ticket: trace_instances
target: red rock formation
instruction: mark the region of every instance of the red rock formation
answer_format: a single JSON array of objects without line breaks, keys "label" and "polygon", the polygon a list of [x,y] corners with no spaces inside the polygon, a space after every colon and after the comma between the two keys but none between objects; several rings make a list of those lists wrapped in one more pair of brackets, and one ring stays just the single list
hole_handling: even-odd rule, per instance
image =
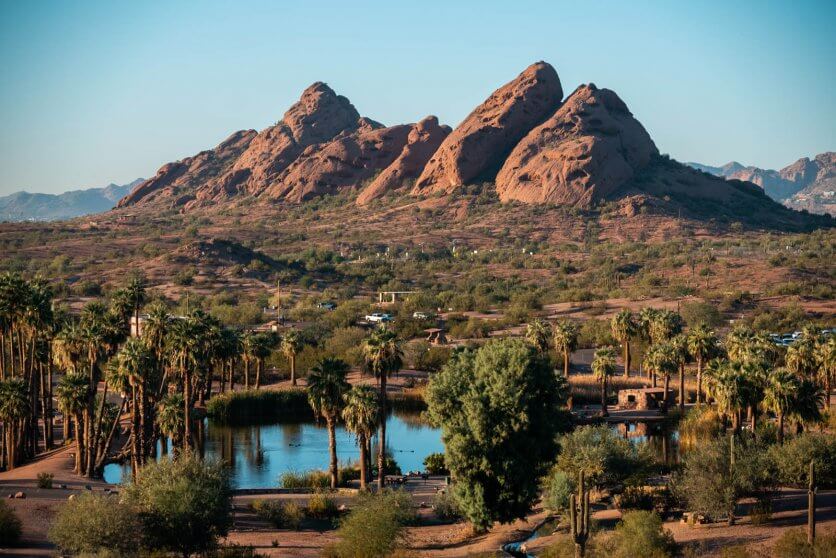
[{"label": "red rock formation", "polygon": [[298,202],[326,194],[335,194],[345,188],[357,188],[379,171],[389,166],[403,151],[412,126],[400,125],[382,129],[377,122],[364,120],[361,128],[355,132],[342,134],[332,141],[308,147],[264,192],[269,198]]},{"label": "red rock formation", "polygon": [[490,97],[473,111],[443,142],[418,178],[413,192],[417,194],[439,192],[450,192],[460,185],[482,178],[490,180],[508,153],[525,134],[554,112],[560,104],[563,94],[559,78],[553,67],[543,61],[529,67],[515,79],[494,92]]},{"label": "red rock formation", "polygon": [[579,87],[550,118],[529,132],[512,151],[496,178],[497,191],[502,201],[517,200],[528,203],[557,203],[581,207],[587,207],[612,194],[633,178],[637,170],[647,165],[658,152],[651,138],[620,98],[613,91],[597,88],[591,84]]},{"label": "red rock formation", "polygon": [[255,130],[244,130],[233,134],[214,149],[201,152],[196,155],[165,165],[159,169],[155,176],[138,185],[126,196],[119,201],[117,207],[123,207],[140,202],[149,202],[165,199],[175,204],[186,196],[190,196],[196,188],[223,173],[247,147],[256,135]]},{"label": "red rock formation", "polygon": [[366,187],[362,190],[357,200],[358,205],[364,205],[375,199],[379,198],[387,193],[404,187],[406,182],[419,176],[427,163],[443,141],[451,132],[450,126],[440,125],[436,116],[428,116],[413,126],[409,133],[406,144],[399,156],[387,167]]}]

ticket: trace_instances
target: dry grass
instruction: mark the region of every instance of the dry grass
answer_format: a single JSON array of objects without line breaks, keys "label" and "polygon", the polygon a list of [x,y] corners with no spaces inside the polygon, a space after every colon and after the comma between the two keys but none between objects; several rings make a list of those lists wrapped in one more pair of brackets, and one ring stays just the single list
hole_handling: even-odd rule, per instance
[{"label": "dry grass", "polygon": [[[570,375],[569,380],[572,395],[574,403],[600,403],[600,385],[591,374]],[[608,391],[611,397],[620,390],[627,389],[638,389],[652,386],[649,378],[633,376],[627,378],[620,376],[613,376],[609,382]],[[696,379],[692,376],[686,376],[686,400],[692,401],[696,392]],[[678,376],[671,377],[670,388],[678,392]],[[658,385],[662,385],[663,380],[660,379]]]}]

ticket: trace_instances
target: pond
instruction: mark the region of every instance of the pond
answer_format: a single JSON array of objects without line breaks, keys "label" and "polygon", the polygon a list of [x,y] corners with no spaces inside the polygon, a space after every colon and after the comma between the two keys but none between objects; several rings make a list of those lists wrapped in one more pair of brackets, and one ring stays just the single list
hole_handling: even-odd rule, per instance
[{"label": "pond", "polygon": [[[222,460],[230,465],[233,488],[273,488],[279,486],[279,477],[286,472],[302,472],[314,469],[325,470],[328,466],[328,433],[324,423],[304,422],[286,422],[262,425],[242,426],[225,426],[206,419],[196,435],[203,431],[202,452],[205,458]],[[432,428],[421,419],[420,413],[395,411],[387,418],[387,447],[403,472],[424,469],[423,459],[431,453],[444,451],[440,430]],[[353,435],[339,425],[336,432],[338,458],[340,465],[359,461],[359,451]],[[106,465],[103,478],[109,483],[117,483],[131,475],[128,463]]]}]

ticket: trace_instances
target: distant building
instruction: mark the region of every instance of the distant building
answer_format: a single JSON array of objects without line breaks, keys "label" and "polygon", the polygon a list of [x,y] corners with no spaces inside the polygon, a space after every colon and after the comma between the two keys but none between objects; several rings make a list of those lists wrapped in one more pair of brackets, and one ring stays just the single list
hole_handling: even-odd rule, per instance
[{"label": "distant building", "polygon": [[[659,387],[655,388],[625,389],[618,392],[618,409],[644,410],[656,410],[661,407],[665,397],[665,391],[664,387]],[[670,406],[674,401],[675,391],[668,388],[667,395],[667,402]]]}]

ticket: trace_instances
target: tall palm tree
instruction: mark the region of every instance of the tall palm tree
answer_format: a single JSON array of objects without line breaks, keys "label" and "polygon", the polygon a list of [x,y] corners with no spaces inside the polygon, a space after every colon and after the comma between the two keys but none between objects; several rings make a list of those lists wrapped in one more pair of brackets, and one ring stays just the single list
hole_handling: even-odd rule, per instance
[{"label": "tall palm tree", "polygon": [[738,432],[740,425],[740,416],[742,411],[748,404],[748,387],[746,374],[740,367],[740,363],[727,363],[719,369],[717,375],[711,377],[711,393],[717,404],[718,411],[725,416],[731,418],[733,431]]},{"label": "tall palm tree", "polygon": [[82,473],[82,457],[85,451],[85,440],[82,426],[82,417],[88,397],[89,385],[87,378],[81,373],[71,372],[62,377],[56,389],[56,398],[60,409],[64,417],[63,425],[65,441],[69,439],[71,422],[74,426],[73,433],[75,444],[75,460],[74,471],[77,475]]},{"label": "tall palm tree", "polygon": [[555,349],[563,353],[564,365],[564,376],[568,379],[569,375],[570,361],[570,355],[577,347],[579,331],[577,325],[569,321],[564,320],[555,324],[553,329]]},{"label": "tall palm tree", "polygon": [[703,324],[700,324],[690,330],[687,337],[687,343],[688,351],[695,360],[697,365],[696,388],[696,404],[699,406],[702,400],[702,390],[703,372],[704,364],[718,353],[719,343],[717,338],[713,331],[707,326]]},{"label": "tall palm tree", "polygon": [[829,408],[829,403],[833,378],[836,377],[836,335],[831,335],[818,345],[816,352],[816,367],[818,370],[818,380],[823,387],[825,394],[825,408]]},{"label": "tall palm tree", "polygon": [[651,331],[652,329],[652,325],[656,320],[660,310],[650,307],[643,307],[639,313],[637,321],[637,334],[643,339],[648,342],[652,341]]},{"label": "tall palm tree", "polygon": [[645,356],[644,365],[653,375],[653,385],[655,386],[657,375],[662,374],[664,379],[663,404],[662,411],[667,413],[668,405],[668,397],[670,381],[670,376],[678,370],[679,364],[679,353],[672,343],[668,342],[653,344]]},{"label": "tall palm tree", "polygon": [[197,320],[190,318],[173,321],[167,339],[167,350],[171,363],[172,371],[180,378],[182,387],[184,410],[184,433],[181,440],[183,449],[190,451],[192,442],[191,431],[191,412],[193,404],[193,378],[198,365],[199,353],[199,337],[200,333]]},{"label": "tall palm tree", "polygon": [[777,437],[779,444],[783,444],[785,417],[793,411],[794,397],[799,388],[800,381],[792,372],[784,368],[778,368],[771,371],[767,377],[762,404],[763,409],[776,415],[778,422],[778,428]]},{"label": "tall palm tree", "polygon": [[367,489],[367,475],[370,468],[370,457],[367,452],[368,443],[380,420],[380,410],[379,397],[375,389],[370,386],[355,386],[344,395],[345,406],[342,412],[342,417],[347,430],[355,434],[360,450],[360,484],[361,490]]},{"label": "tall palm tree", "polygon": [[4,430],[4,451],[7,469],[14,469],[20,462],[20,452],[23,441],[21,437],[25,420],[28,416],[30,411],[29,388],[23,378],[10,378],[0,382],[0,420],[3,424]]},{"label": "tall palm tree", "polygon": [[814,378],[818,375],[816,374],[817,354],[817,348],[815,339],[809,335],[802,335],[802,337],[791,344],[787,349],[785,359],[786,363],[786,367],[800,378]]},{"label": "tall palm tree", "polygon": [[145,464],[150,451],[149,442],[149,423],[153,423],[153,417],[146,417],[149,413],[149,391],[154,391],[156,387],[153,376],[156,370],[153,352],[140,338],[131,338],[125,343],[116,356],[112,379],[114,386],[127,391],[126,387],[130,389],[131,415],[131,447],[133,455],[132,463],[139,467]]},{"label": "tall palm tree", "polygon": [[297,386],[296,375],[296,357],[303,347],[303,341],[299,332],[293,328],[283,334],[281,342],[281,351],[289,361],[291,377],[291,386]]},{"label": "tall palm tree", "polygon": [[527,325],[525,336],[526,341],[534,347],[540,355],[545,355],[548,351],[550,338],[552,334],[550,323],[540,319],[535,319]]},{"label": "tall palm tree", "polygon": [[336,358],[324,357],[311,370],[308,376],[307,386],[308,400],[316,416],[325,419],[329,435],[329,452],[330,458],[329,467],[331,479],[331,488],[336,489],[338,481],[338,471],[335,430],[337,421],[344,406],[344,396],[350,387],[346,379],[349,367],[345,361]]},{"label": "tall palm tree", "polygon": [[657,311],[657,312],[650,324],[650,337],[653,344],[663,343],[671,339],[682,331],[683,324],[681,316],[678,313],[665,309]]},{"label": "tall palm tree", "polygon": [[794,395],[793,406],[790,416],[796,424],[796,429],[797,433],[802,432],[805,424],[812,424],[821,422],[823,418],[821,409],[824,405],[824,391],[818,383],[811,379],[805,378],[801,379],[797,390]]},{"label": "tall palm tree", "polygon": [[255,335],[254,344],[252,350],[252,355],[256,363],[255,388],[258,389],[260,388],[264,365],[265,360],[270,356],[273,350],[278,343],[276,335],[271,332],[266,332]]},{"label": "tall palm tree", "polygon": [[756,335],[754,331],[745,326],[736,326],[725,338],[724,343],[726,351],[730,360],[743,362],[746,358],[747,354],[756,343]]},{"label": "tall palm tree", "polygon": [[605,347],[597,350],[591,365],[594,376],[601,386],[601,396],[602,416],[608,416],[607,395],[607,391],[608,379],[615,373],[616,367],[616,351],[611,347]]},{"label": "tall palm tree", "polygon": [[624,377],[629,377],[629,373],[631,362],[630,340],[637,334],[638,328],[631,311],[627,309],[623,309],[611,319],[611,326],[613,337],[622,345],[623,349]]},{"label": "tall palm tree", "polygon": [[366,366],[379,381],[380,391],[380,423],[378,457],[378,486],[381,491],[384,487],[385,473],[386,416],[387,400],[387,377],[402,367],[403,352],[399,341],[395,333],[384,328],[378,328],[365,342],[363,348],[364,358]]},{"label": "tall palm tree", "polygon": [[678,400],[680,412],[684,413],[686,396],[685,381],[685,369],[690,356],[687,338],[684,334],[679,334],[670,341],[674,349],[679,376],[678,396]]}]

